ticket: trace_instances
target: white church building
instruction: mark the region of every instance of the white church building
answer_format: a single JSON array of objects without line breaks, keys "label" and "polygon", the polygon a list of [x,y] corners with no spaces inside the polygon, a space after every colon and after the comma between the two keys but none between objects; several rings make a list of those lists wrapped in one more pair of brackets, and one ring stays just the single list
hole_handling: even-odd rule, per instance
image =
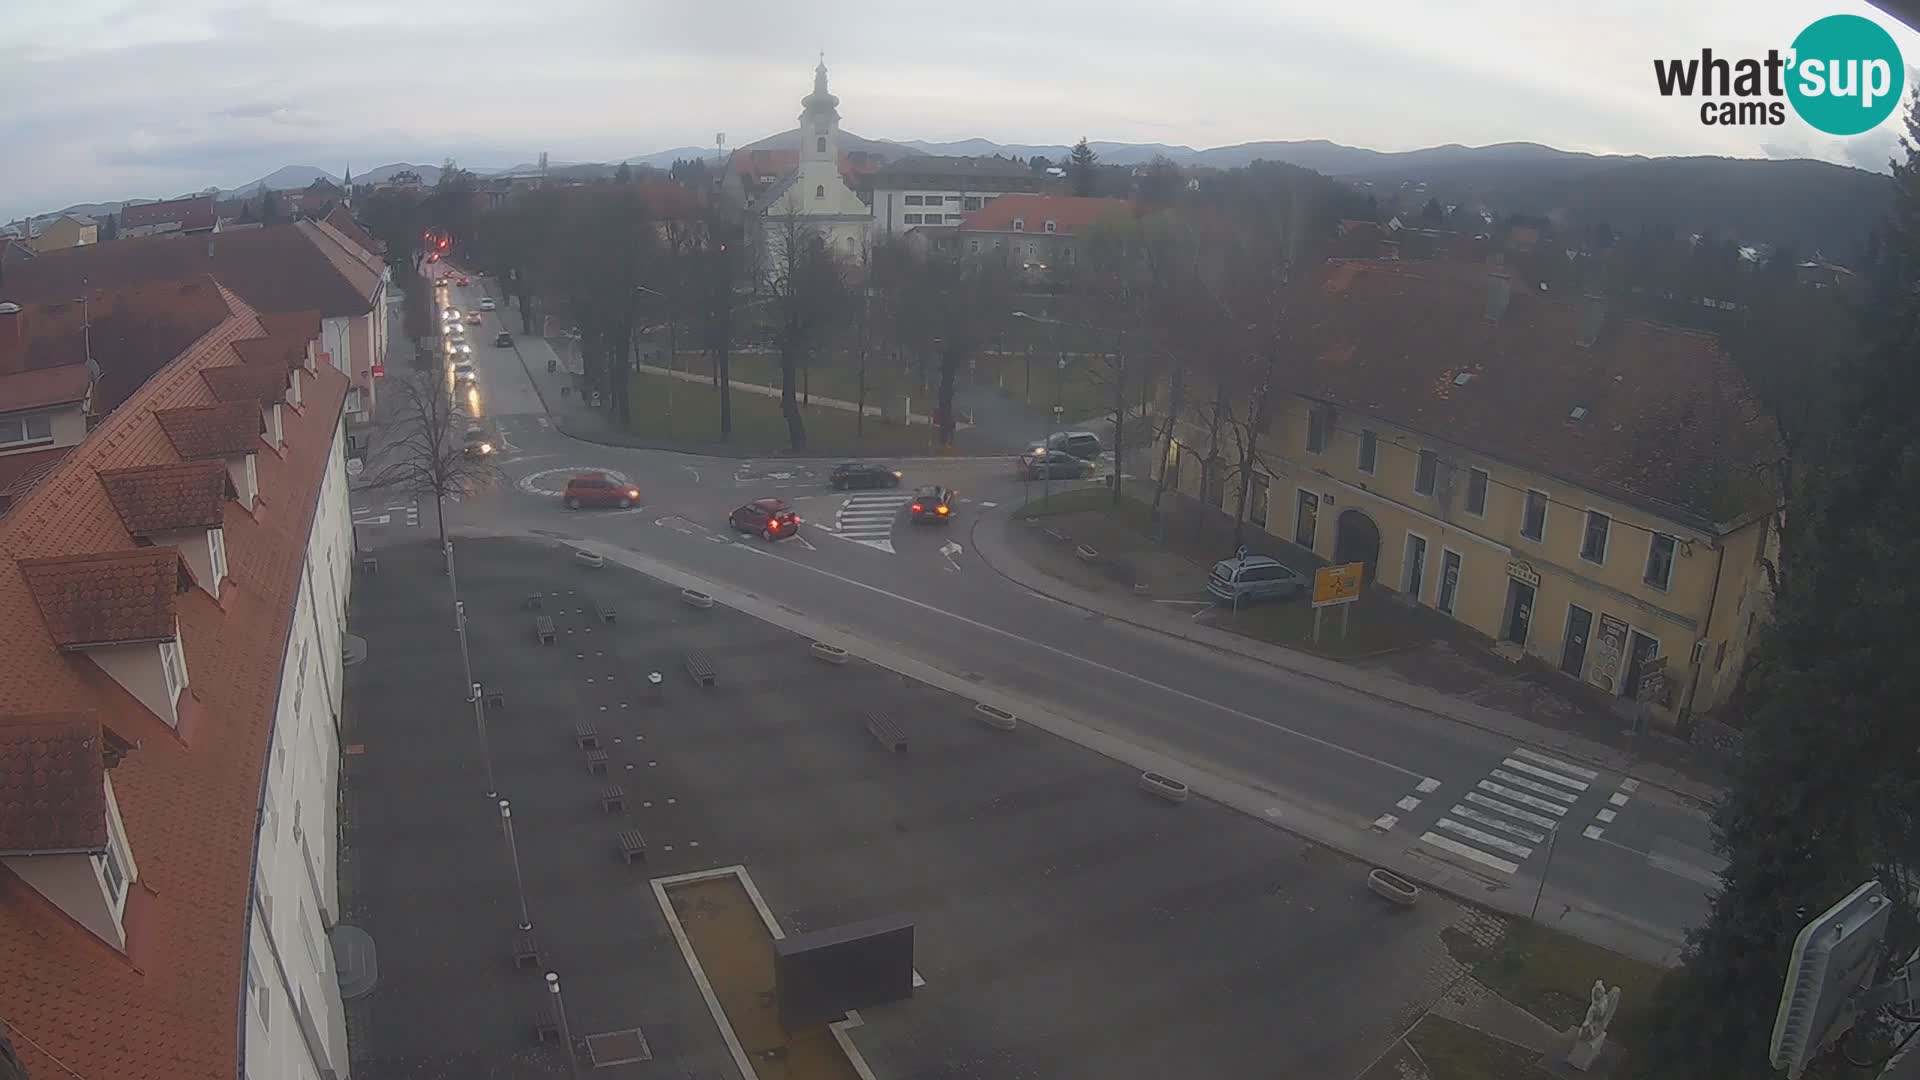
[{"label": "white church building", "polygon": [[753,200],[748,208],[757,259],[763,276],[776,277],[785,256],[786,238],[800,230],[822,237],[841,259],[859,263],[870,241],[873,220],[872,211],[841,175],[839,99],[829,91],[824,57],[816,69],[813,91],[803,99],[799,123],[800,153],[797,165]]}]

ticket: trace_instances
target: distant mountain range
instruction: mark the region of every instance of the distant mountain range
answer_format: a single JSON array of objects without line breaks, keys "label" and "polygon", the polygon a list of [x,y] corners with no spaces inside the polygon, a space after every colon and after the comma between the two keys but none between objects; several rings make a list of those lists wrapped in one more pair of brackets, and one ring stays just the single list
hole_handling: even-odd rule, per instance
[{"label": "distant mountain range", "polygon": [[[1666,225],[1683,232],[1714,232],[1736,236],[1744,242],[1784,244],[1806,255],[1818,251],[1842,261],[1858,257],[1871,230],[1891,209],[1891,185],[1883,175],[1819,161],[1605,155],[1568,152],[1529,142],[1473,147],[1451,144],[1404,152],[1384,152],[1319,140],[1254,142],[1199,150],[1182,145],[1091,142],[1101,163],[1133,167],[1163,156],[1184,167],[1233,168],[1261,160],[1290,163],[1348,181],[1375,195],[1384,210],[1416,210],[1430,198],[1508,213],[1538,214],[1575,226],[1604,222],[1620,230]],[[889,158],[921,154],[1066,158],[1072,149],[1064,144],[1003,144],[983,139],[941,142],[874,140],[842,132],[843,148]],[[222,195],[304,188],[321,176],[337,184],[341,178],[313,166],[289,165]],[[677,159],[712,158],[714,148],[685,146],[623,158],[629,166],[667,168]],[[393,163],[354,173],[355,182],[378,183],[403,170],[416,171],[427,186],[439,182],[440,166]],[[548,162],[549,174],[584,179],[611,176],[620,163]],[[798,131],[788,130],[736,148],[747,151],[797,145]],[[62,212],[101,214],[117,211],[124,202],[73,206]],[[480,176],[533,172],[538,165],[524,162],[509,169],[475,169]]]}]

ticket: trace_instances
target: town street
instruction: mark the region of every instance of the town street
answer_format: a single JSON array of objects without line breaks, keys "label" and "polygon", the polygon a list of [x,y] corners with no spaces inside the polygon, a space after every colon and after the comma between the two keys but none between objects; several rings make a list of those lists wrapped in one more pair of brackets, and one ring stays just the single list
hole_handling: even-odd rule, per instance
[{"label": "town street", "polygon": [[[1686,930],[1704,917],[1715,866],[1704,812],[1672,793],[1567,753],[1311,676],[1166,636],[1041,595],[1007,578],[993,563],[1011,557],[995,538],[1013,507],[1040,490],[1020,483],[1004,458],[899,461],[906,483],[900,491],[838,493],[825,482],[832,461],[792,459],[742,461],[597,445],[565,436],[546,411],[577,407],[557,394],[563,377],[546,373],[547,343],[516,335],[513,349],[491,345],[504,320],[492,313],[470,331],[482,410],[501,437],[504,483],[446,507],[450,532],[538,534],[610,545],[748,599],[747,611],[777,620],[800,618],[859,644],[879,663],[895,657],[1061,717],[1175,766],[1196,791],[1321,842],[1510,913],[1530,914],[1604,945],[1670,963]],[[389,508],[400,501],[377,492],[355,495],[361,546],[427,540],[434,508],[423,504],[411,521]],[[642,505],[629,510],[565,510],[558,496],[569,476],[587,469],[615,472],[642,490]],[[773,544],[728,530],[729,510],[767,495],[787,498],[806,521],[798,538]],[[904,493],[921,482],[958,489],[957,520],[940,527],[915,527],[901,511]],[[478,281],[450,299],[463,312],[481,296]]]}]

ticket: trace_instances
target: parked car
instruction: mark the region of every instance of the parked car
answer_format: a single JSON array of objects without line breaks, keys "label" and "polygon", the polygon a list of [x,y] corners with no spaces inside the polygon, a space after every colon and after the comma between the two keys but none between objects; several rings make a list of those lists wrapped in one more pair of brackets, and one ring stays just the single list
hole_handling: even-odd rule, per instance
[{"label": "parked car", "polygon": [[477,312],[471,312],[466,316],[464,321],[468,325],[477,326],[482,324],[482,318],[481,313]]},{"label": "parked car", "polygon": [[585,506],[629,508],[637,504],[641,497],[637,488],[619,481],[601,472],[580,473],[568,480],[563,496],[564,505],[569,509],[577,510]]},{"label": "parked car", "polygon": [[1086,431],[1062,431],[1050,435],[1045,444],[1048,449],[1062,451],[1082,460],[1090,460],[1099,456],[1103,449],[1100,439],[1094,433]]},{"label": "parked car", "polygon": [[862,462],[846,462],[835,466],[830,473],[830,485],[837,490],[846,490],[854,488],[898,487],[902,479],[902,472],[887,465]]},{"label": "parked car", "polygon": [[1075,479],[1086,475],[1089,469],[1087,462],[1062,450],[1029,452],[1016,460],[1016,472],[1023,480],[1046,479]]},{"label": "parked car", "polygon": [[935,485],[920,487],[914,491],[910,508],[911,520],[916,524],[924,522],[945,523],[952,519],[956,493],[950,489]]},{"label": "parked car", "polygon": [[453,366],[454,381],[456,386],[474,383],[477,379],[477,374],[474,365],[469,361],[462,360]]},{"label": "parked car", "polygon": [[479,303],[480,310],[488,312],[494,311],[496,307],[494,299],[490,297],[483,297]]},{"label": "parked car", "polygon": [[789,503],[779,498],[761,498],[735,509],[730,516],[730,526],[736,531],[752,534],[756,533],[769,542],[797,535],[801,520]]},{"label": "parked car", "polygon": [[510,332],[503,330],[495,334],[494,343],[495,347],[509,347],[514,343]]},{"label": "parked car", "polygon": [[493,454],[496,448],[485,427],[474,426],[467,429],[464,438],[463,453],[470,457],[483,457]]},{"label": "parked car", "polygon": [[1208,577],[1207,592],[1221,603],[1244,604],[1266,600],[1287,600],[1305,593],[1309,587],[1309,581],[1293,569],[1270,557],[1252,555],[1217,561]]}]

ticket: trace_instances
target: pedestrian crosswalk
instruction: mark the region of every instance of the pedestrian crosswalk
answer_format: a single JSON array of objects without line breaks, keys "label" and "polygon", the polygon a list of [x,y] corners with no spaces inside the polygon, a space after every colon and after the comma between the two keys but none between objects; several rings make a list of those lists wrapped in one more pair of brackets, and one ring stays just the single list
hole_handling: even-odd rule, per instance
[{"label": "pedestrian crosswalk", "polygon": [[358,506],[352,507],[352,521],[355,526],[367,527],[403,524],[407,527],[418,527],[420,523],[418,500],[412,502],[389,504],[383,511],[379,508]]},{"label": "pedestrian crosswalk", "polygon": [[1513,875],[1529,857],[1553,841],[1572,807],[1598,778],[1598,772],[1518,746],[1464,794],[1417,839],[1428,847],[1504,875]]},{"label": "pedestrian crosswalk", "polygon": [[891,542],[892,530],[901,509],[911,500],[911,496],[889,493],[867,493],[851,495],[837,513],[834,532],[842,538],[893,554],[894,549]]}]

